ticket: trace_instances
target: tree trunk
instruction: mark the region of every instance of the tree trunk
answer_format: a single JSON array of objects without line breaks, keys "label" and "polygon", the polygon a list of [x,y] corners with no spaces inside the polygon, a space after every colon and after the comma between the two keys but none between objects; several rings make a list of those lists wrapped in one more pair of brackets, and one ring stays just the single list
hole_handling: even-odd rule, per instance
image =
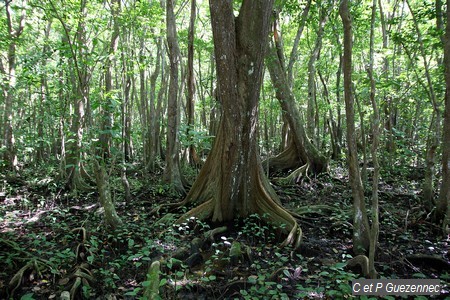
[{"label": "tree trunk", "polygon": [[187,111],[187,126],[186,135],[188,139],[188,162],[193,166],[198,165],[199,161],[193,141],[191,131],[193,131],[195,125],[194,122],[194,104],[195,83],[193,61],[194,63],[194,44],[195,30],[196,8],[196,0],[191,0],[191,13],[189,26],[188,41],[188,46],[187,87],[187,101],[186,105]]},{"label": "tree trunk", "polygon": [[434,168],[436,161],[436,154],[440,138],[441,114],[439,104],[437,100],[430,72],[429,62],[426,56],[425,48],[422,36],[415,14],[410,4],[409,0],[405,0],[411,13],[418,40],[418,44],[424,67],[427,84],[427,92],[433,108],[435,118],[434,123],[432,120],[432,128],[430,128],[429,145],[427,145],[426,162],[426,168],[425,177],[423,185],[423,200],[426,205],[433,202],[434,194],[434,184],[433,184],[435,175]]},{"label": "tree trunk", "polygon": [[[325,157],[321,155],[317,149],[310,140],[305,130],[304,123],[302,116],[296,105],[296,101],[292,92],[288,87],[286,76],[282,68],[282,64],[274,46],[269,46],[266,60],[271,79],[276,91],[276,96],[280,103],[282,110],[291,130],[293,145],[287,147],[283,152],[288,151],[292,151],[292,146],[296,149],[296,157],[292,155],[287,156],[281,155],[275,160],[269,162],[270,168],[280,168],[283,166],[291,166],[308,164],[312,172],[317,174],[326,171],[327,167],[327,161]],[[289,159],[283,162],[280,158]],[[282,164],[276,165],[277,160]]]},{"label": "tree trunk", "polygon": [[374,56],[375,22],[377,6],[377,0],[373,0],[372,5],[372,11],[370,33],[369,65],[367,69],[370,85],[370,99],[373,111],[372,122],[372,133],[373,139],[372,141],[371,152],[374,170],[372,180],[372,194],[371,221],[369,256],[369,274],[372,279],[377,279],[377,272],[375,268],[375,256],[379,233],[379,204],[378,189],[380,169],[378,158],[378,149],[380,137],[379,129],[380,127],[380,117],[378,105],[376,98],[376,86],[373,71],[374,73]]},{"label": "tree trunk", "polygon": [[364,200],[364,192],[358,163],[356,139],[354,113],[354,98],[352,90],[352,22],[347,0],[342,0],[339,10],[344,29],[344,49],[343,62],[344,84],[344,94],[346,110],[347,126],[348,161],[350,185],[352,190],[354,215],[353,218],[353,247],[356,254],[364,253],[369,247],[370,241],[368,220]]},{"label": "tree trunk", "polygon": [[[366,130],[364,125],[365,113],[362,108],[357,94],[353,96],[356,104],[359,117],[360,121],[360,125],[359,129],[356,133],[356,138],[360,137],[361,139],[360,145],[357,140],[357,150],[359,146],[362,149],[363,163],[361,171],[361,178],[362,182],[367,183],[368,178],[367,169],[368,165],[367,152],[367,139]],[[352,86],[352,90],[354,90],[353,85]]]},{"label": "tree trunk", "polygon": [[97,186],[98,191],[99,195],[99,201],[104,210],[105,221],[107,225],[114,229],[122,224],[121,220],[117,214],[113,201],[111,197],[111,191],[109,181],[109,176],[105,169],[105,164],[100,163],[94,158],[94,168]]},{"label": "tree trunk", "polygon": [[116,0],[111,0],[110,7],[112,17],[113,29],[107,51],[108,55],[105,62],[104,71],[105,69],[104,78],[105,87],[104,96],[105,99],[102,116],[101,131],[99,138],[102,158],[108,160],[111,155],[112,132],[113,126],[113,112],[114,106],[113,102],[114,96],[112,72],[115,54],[117,50],[119,35],[119,27],[118,16],[120,13],[120,1]]},{"label": "tree trunk", "polygon": [[293,79],[293,67],[298,58],[297,55],[299,42],[308,16],[311,4],[311,0],[308,0],[302,13],[301,18],[299,24],[299,26],[290,55],[288,64],[287,69],[287,78],[288,86],[292,91]]},{"label": "tree trunk", "polygon": [[330,132],[330,138],[332,150],[331,158],[334,160],[338,160],[340,157],[341,149],[337,124],[336,120],[335,120],[330,99],[330,97],[326,81],[318,69],[318,74],[320,79],[323,86],[323,91],[324,97],[328,105],[328,116],[326,119],[327,125]]},{"label": "tree trunk", "polygon": [[210,0],[211,19],[217,68],[218,96],[222,105],[222,114],[217,135],[212,149],[184,203],[192,202],[203,203],[180,218],[180,222],[191,216],[196,216],[202,219],[209,218],[218,222],[231,221],[237,217],[245,217],[253,213],[261,215],[267,214],[269,220],[279,225],[286,224],[285,230],[290,233],[284,244],[300,245],[301,231],[293,217],[280,206],[278,198],[263,171],[258,151],[257,132],[258,104],[263,71],[263,63],[273,4],[273,0],[243,0],[237,19],[233,15],[233,0]]},{"label": "tree trunk", "polygon": [[[293,137],[288,140],[288,146],[276,157],[265,162],[264,165],[268,165],[271,170],[290,168],[301,166],[307,164],[312,172],[317,174],[326,171],[328,163],[326,158],[320,154],[320,153],[311,141],[305,130],[303,118],[297,107],[295,97],[292,91],[289,87],[289,69],[286,73],[284,57],[282,37],[277,28],[277,19],[275,19],[273,31],[274,43],[269,45],[266,57],[266,64],[269,71],[271,80],[276,92],[275,93],[283,112],[283,117],[289,125],[290,133]],[[297,51],[293,48],[291,56]],[[308,5],[304,9],[306,10],[310,9]],[[292,68],[291,61],[288,67]],[[300,25],[299,32],[303,30]],[[302,17],[306,17],[305,11]],[[296,148],[296,152],[291,151]]]},{"label": "tree trunk", "polygon": [[16,47],[17,40],[22,33],[25,25],[25,10],[23,10],[18,20],[17,28],[14,28],[13,21],[14,23],[13,16],[15,15],[10,5],[12,1],[5,1],[6,18],[9,44],[8,43],[7,62],[7,70],[1,65],[1,71],[5,79],[3,86],[4,108],[2,124],[3,130],[2,142],[1,142],[0,147],[4,148],[3,155],[3,160],[7,169],[15,169],[18,163],[17,158],[13,128],[13,100],[16,83]]},{"label": "tree trunk", "polygon": [[[132,100],[136,92],[134,76],[133,78],[132,74],[128,70],[132,69],[133,67],[128,60],[125,60],[126,54],[122,52],[122,58],[123,70],[121,78],[123,89],[123,100],[121,105],[122,117],[121,115],[122,123],[122,139],[123,159],[124,163],[129,162],[132,158],[132,146],[131,131],[132,117],[131,108],[133,105]],[[127,43],[126,41],[123,43]]]},{"label": "tree trunk", "polygon": [[444,218],[443,226],[444,230],[448,226],[450,226],[450,8],[450,0],[447,0],[447,10],[446,15],[447,19],[444,48],[445,81],[446,82],[445,101],[444,121],[442,147],[442,182],[440,187],[440,191],[436,209],[436,220],[440,221]]},{"label": "tree trunk", "polygon": [[[318,30],[314,48],[310,55],[308,66],[308,87],[307,116],[307,133],[309,137],[313,140],[313,143],[317,148],[319,144],[319,138],[318,129],[316,125],[317,122],[316,117],[317,112],[315,108],[317,99],[316,98],[316,62],[319,58],[320,51],[322,47],[322,41],[324,33],[324,28],[328,19],[329,9],[322,8],[321,13],[319,25],[319,30]],[[330,5],[330,9],[334,6]]]},{"label": "tree trunk", "polygon": [[[45,108],[48,102],[47,95],[49,91],[48,88],[47,74],[40,74],[40,92],[39,115],[36,120],[37,126],[37,138],[36,159],[36,163],[42,163],[45,159],[45,152],[46,152],[44,132]],[[46,58],[50,50],[48,43],[52,22],[52,20],[48,20],[45,32],[45,43],[42,50],[43,59],[41,69],[45,70],[47,66],[47,60]]]},{"label": "tree trunk", "polygon": [[65,166],[65,174],[67,178],[66,184],[71,190],[82,189],[87,189],[82,177],[83,166],[81,160],[82,153],[81,148],[85,124],[86,108],[88,106],[89,86],[89,77],[85,50],[86,46],[86,10],[87,0],[82,0],[80,4],[79,18],[74,42],[72,39],[67,25],[52,2],[50,4],[54,13],[56,18],[60,21],[65,33],[63,39],[63,43],[68,44],[70,49],[71,57],[70,63],[71,65],[70,82],[72,86],[72,97],[74,111],[71,117],[70,135],[67,141],[67,147]]},{"label": "tree trunk", "polygon": [[166,11],[167,41],[169,50],[170,70],[170,77],[168,101],[168,116],[166,154],[165,160],[166,164],[164,175],[164,181],[170,184],[173,190],[181,194],[185,194],[185,190],[183,186],[181,176],[179,164],[179,140],[178,136],[179,122],[178,109],[179,111],[178,96],[178,71],[180,56],[180,52],[177,39],[175,16],[173,10],[173,0],[167,0],[166,5]]},{"label": "tree trunk", "polygon": [[163,114],[164,109],[163,108],[163,98],[165,97],[167,88],[168,76],[167,67],[164,60],[164,56],[162,54],[161,58],[162,62],[161,63],[161,82],[157,97],[157,101],[155,115],[154,139],[153,147],[155,152],[155,157],[162,158],[163,156],[161,136],[162,134],[161,122],[161,118]]},{"label": "tree trunk", "polygon": [[161,50],[161,38],[155,39],[157,48],[155,69],[154,70],[150,77],[150,94],[148,114],[146,129],[147,134],[146,136],[147,154],[146,165],[149,171],[154,171],[155,165],[156,154],[155,139],[154,133],[155,131],[155,127],[160,125],[156,121],[156,110],[155,106],[156,100],[156,82],[158,77],[161,72],[161,56],[164,54]]}]

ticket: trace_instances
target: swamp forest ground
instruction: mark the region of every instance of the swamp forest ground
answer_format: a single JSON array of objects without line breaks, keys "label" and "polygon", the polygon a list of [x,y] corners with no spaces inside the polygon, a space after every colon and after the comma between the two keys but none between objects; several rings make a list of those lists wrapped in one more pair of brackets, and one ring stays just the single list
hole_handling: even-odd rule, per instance
[{"label": "swamp forest ground", "polygon": [[[64,190],[64,182],[58,181],[56,172],[47,168],[13,174],[1,174],[0,207],[0,299],[61,299],[61,295],[71,295],[73,299],[140,299],[149,283],[147,275],[150,264],[157,260],[161,262],[159,297],[163,299],[338,299],[351,298],[351,280],[362,277],[360,266],[350,267],[346,263],[353,257],[352,244],[351,192],[343,169],[336,165],[333,172],[314,177],[305,177],[293,183],[282,184],[272,176],[272,183],[284,206],[298,213],[298,221],[304,235],[301,247],[296,251],[288,247],[280,248],[283,237],[280,229],[264,222],[264,216],[253,215],[229,224],[215,224],[194,219],[177,226],[172,225],[188,208],[169,209],[160,205],[179,202],[182,198],[171,194],[168,186],[160,182],[161,173],[150,174],[136,167],[128,173],[133,197],[129,204],[124,202],[119,173],[111,176],[112,194],[123,225],[113,231],[105,226],[95,189],[75,193]],[[420,170],[410,169],[383,174],[380,189],[380,234],[376,257],[376,268],[381,278],[421,278],[440,279],[443,286],[442,294],[434,299],[450,299],[450,237],[443,235],[441,229],[432,223],[420,200]],[[366,195],[370,199],[370,181],[366,186]],[[391,296],[384,299],[396,299]]]}]

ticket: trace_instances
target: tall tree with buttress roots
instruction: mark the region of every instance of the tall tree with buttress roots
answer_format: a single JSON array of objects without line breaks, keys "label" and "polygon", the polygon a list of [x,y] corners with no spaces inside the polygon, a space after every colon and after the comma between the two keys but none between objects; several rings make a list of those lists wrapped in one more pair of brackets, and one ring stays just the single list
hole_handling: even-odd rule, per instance
[{"label": "tall tree with buttress roots", "polygon": [[288,236],[284,243],[298,246],[302,235],[301,230],[292,215],[282,207],[278,197],[264,174],[258,149],[257,138],[257,130],[258,108],[263,72],[264,57],[267,44],[273,6],[273,0],[243,0],[238,16],[234,17],[233,0],[210,0],[210,8],[216,65],[218,98],[222,106],[222,115],[217,135],[212,150],[183,204],[194,203],[199,205],[183,216],[182,220],[192,216],[202,219],[210,219],[214,222],[232,221],[236,217],[244,217],[254,213],[267,216],[267,221],[284,226]]}]

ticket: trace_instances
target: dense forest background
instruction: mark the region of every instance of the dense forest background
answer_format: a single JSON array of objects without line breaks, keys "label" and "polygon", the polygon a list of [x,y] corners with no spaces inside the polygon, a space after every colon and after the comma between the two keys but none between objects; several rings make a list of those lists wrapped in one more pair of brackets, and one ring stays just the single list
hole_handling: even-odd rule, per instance
[{"label": "dense forest background", "polygon": [[190,1],[88,0],[5,0],[0,3],[0,171],[0,298],[37,299],[137,299],[262,299],[341,298],[350,296],[352,278],[434,278],[442,280],[442,297],[449,297],[450,247],[450,24],[449,1],[381,0]]}]

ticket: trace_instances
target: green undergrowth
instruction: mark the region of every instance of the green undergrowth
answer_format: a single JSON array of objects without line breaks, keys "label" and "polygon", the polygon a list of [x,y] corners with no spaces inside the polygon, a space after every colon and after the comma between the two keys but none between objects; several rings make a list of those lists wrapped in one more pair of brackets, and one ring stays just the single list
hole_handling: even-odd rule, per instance
[{"label": "green undergrowth", "polygon": [[[157,214],[150,215],[155,205],[181,200],[166,193],[171,189],[157,180],[148,179],[150,184],[142,184],[143,180],[132,179],[134,200],[128,205],[120,201],[122,192],[117,183],[115,193],[117,210],[124,225],[113,231],[105,227],[97,202],[95,192],[79,193],[76,197],[60,188],[55,180],[24,180],[3,186],[3,204],[0,208],[0,260],[2,264],[0,271],[0,299],[59,299],[62,293],[69,293],[72,299],[103,299],[114,296],[119,299],[144,299],[144,291],[152,285],[152,280],[159,279],[159,299],[338,299],[351,298],[351,280],[360,278],[359,270],[346,268],[346,262],[352,258],[350,213],[348,207],[350,200],[344,197],[341,201],[327,201],[335,193],[346,196],[344,188],[331,180],[305,181],[303,185],[277,190],[287,208],[294,210],[302,206],[302,213],[298,221],[305,234],[302,246],[296,251],[288,247],[279,247],[284,238],[280,228],[267,223],[264,216],[254,215],[225,224],[213,224],[193,218],[179,225],[173,224],[188,208],[171,211],[160,210]],[[390,251],[388,259],[380,254],[377,258],[377,269],[383,278],[440,278],[444,283],[449,281],[447,272],[436,272],[431,269],[411,268],[400,262],[399,253],[407,253],[409,247],[423,245],[420,241],[430,229],[415,219],[409,223],[410,230],[404,228],[404,219],[393,213],[399,209],[393,206],[381,214],[382,225],[392,229],[380,234],[380,248],[386,247]],[[156,260],[161,263],[159,276],[147,276],[149,265]],[[304,200],[317,188],[319,184],[321,189],[310,202]],[[212,229],[224,228],[213,235]],[[305,206],[319,208],[324,211],[305,208]],[[435,246],[437,252],[442,250]]]}]

